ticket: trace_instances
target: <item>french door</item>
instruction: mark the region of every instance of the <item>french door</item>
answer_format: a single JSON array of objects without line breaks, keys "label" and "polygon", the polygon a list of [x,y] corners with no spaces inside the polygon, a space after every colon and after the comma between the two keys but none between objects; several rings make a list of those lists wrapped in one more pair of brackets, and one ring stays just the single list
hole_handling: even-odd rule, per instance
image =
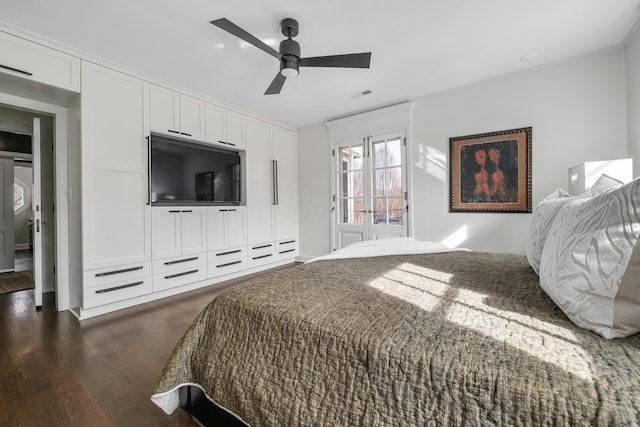
[{"label": "french door", "polygon": [[367,240],[407,236],[407,202],[405,152],[405,139],[404,132],[370,137],[358,140],[335,144],[333,148],[334,168],[334,202],[333,209],[334,249],[338,249],[353,243]]}]

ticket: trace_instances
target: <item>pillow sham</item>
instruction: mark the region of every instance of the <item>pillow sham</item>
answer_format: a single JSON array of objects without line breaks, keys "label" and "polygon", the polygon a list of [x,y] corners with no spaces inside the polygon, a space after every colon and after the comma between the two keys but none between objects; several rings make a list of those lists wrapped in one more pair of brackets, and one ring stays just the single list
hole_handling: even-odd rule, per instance
[{"label": "pillow sham", "polygon": [[628,184],[611,189],[580,203],[561,210],[550,228],[541,256],[540,283],[543,289],[575,324],[609,339],[628,336],[640,332],[640,177]]},{"label": "pillow sham", "polygon": [[535,273],[539,274],[542,253],[549,230],[554,220],[559,212],[562,208],[584,202],[588,198],[582,197],[571,197],[561,189],[557,190],[545,197],[536,207],[533,212],[533,216],[529,230],[526,248],[526,253],[528,261]]}]

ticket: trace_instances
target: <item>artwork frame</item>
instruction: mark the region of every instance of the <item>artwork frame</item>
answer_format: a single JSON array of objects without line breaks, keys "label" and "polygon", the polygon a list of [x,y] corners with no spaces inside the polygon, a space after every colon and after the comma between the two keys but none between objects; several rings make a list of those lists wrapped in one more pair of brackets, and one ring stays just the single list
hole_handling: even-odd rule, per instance
[{"label": "artwork frame", "polygon": [[532,213],[532,178],[531,174],[532,140],[532,127],[519,128],[450,138],[449,176],[450,197],[449,212],[504,213]]}]

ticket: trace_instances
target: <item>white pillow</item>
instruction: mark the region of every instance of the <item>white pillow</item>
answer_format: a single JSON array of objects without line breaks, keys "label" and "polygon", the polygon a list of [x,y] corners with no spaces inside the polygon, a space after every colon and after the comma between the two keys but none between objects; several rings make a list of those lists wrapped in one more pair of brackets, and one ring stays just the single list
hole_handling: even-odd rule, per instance
[{"label": "white pillow", "polygon": [[614,178],[606,174],[601,174],[600,176],[593,185],[584,191],[581,195],[583,197],[588,197],[595,196],[611,189],[621,186],[624,182]]},{"label": "white pillow", "polygon": [[584,202],[588,198],[582,197],[569,197],[568,193],[560,189],[558,189],[547,196],[538,204],[534,210],[531,224],[529,230],[526,251],[528,261],[535,273],[539,274],[541,258],[546,238],[555,218],[562,208]]},{"label": "white pillow", "polygon": [[540,284],[545,291],[573,322],[579,326],[593,331],[606,338],[624,337],[640,332],[640,177],[630,183],[610,190],[572,206],[568,206],[560,211],[547,236],[541,257]]}]

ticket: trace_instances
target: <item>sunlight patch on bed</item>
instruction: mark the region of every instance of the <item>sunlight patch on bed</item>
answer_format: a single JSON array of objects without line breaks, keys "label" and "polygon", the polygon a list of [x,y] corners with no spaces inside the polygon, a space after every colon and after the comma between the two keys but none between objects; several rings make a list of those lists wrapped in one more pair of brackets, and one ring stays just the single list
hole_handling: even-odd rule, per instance
[{"label": "sunlight patch on bed", "polygon": [[413,304],[422,309],[428,311],[433,311],[442,300],[442,296],[446,293],[449,288],[448,284],[453,275],[446,273],[422,267],[407,263],[405,263],[373,280],[368,285],[387,294]]},{"label": "sunlight patch on bed", "polygon": [[448,320],[461,326],[475,330],[498,341],[503,342],[540,359],[545,362],[559,367],[568,372],[588,381],[594,381],[590,369],[590,356],[579,346],[574,343],[578,340],[571,332],[564,328],[524,315],[509,311],[504,311],[485,304],[487,296],[470,290],[459,289],[453,305],[449,309],[447,315]]}]

